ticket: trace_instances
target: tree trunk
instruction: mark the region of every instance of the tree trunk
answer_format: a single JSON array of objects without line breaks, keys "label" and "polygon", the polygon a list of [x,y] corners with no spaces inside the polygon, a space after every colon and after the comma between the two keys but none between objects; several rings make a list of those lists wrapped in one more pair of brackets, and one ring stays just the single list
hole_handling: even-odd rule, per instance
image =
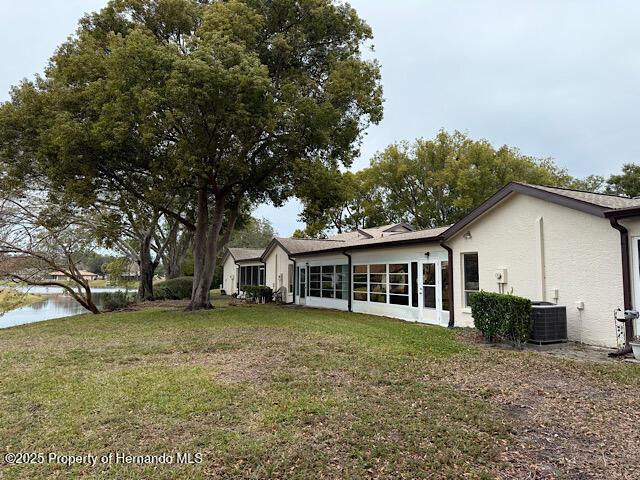
[{"label": "tree trunk", "polygon": [[225,200],[224,196],[218,196],[215,201],[213,217],[209,219],[209,201],[206,187],[202,186],[198,193],[196,228],[194,238],[194,274],[192,296],[189,309],[194,310],[209,309],[213,308],[210,299],[210,289],[215,269],[218,238],[224,216]]},{"label": "tree trunk", "polygon": [[162,259],[167,279],[179,278],[182,274],[182,264],[190,246],[192,237],[192,233],[184,229],[180,234],[179,231],[179,227],[171,230],[170,238],[167,241],[167,247]]},{"label": "tree trunk", "polygon": [[84,297],[81,302],[77,297],[76,299],[82,306],[94,314],[102,314],[98,308],[93,301],[92,293],[89,286],[87,285],[83,288],[85,289],[85,293]]},{"label": "tree trunk", "polygon": [[157,263],[152,260],[151,255],[151,248],[152,234],[146,234],[141,240],[140,245],[139,260],[140,276],[137,296],[139,301],[153,300],[153,279]]},{"label": "tree trunk", "polygon": [[167,279],[172,279],[180,277],[182,273],[182,258],[180,258],[176,255],[170,255],[164,263],[165,270]]},{"label": "tree trunk", "polygon": [[[227,197],[223,194],[216,194],[213,214],[210,219],[209,212],[209,199],[206,186],[201,186],[198,192],[197,209],[197,216],[193,241],[194,273],[192,296],[189,308],[191,310],[209,309],[213,308],[210,298],[210,291],[217,264],[217,260],[221,250],[229,240],[239,214],[240,204],[235,202],[227,206]],[[220,235],[226,212],[228,216],[224,236]]]}]

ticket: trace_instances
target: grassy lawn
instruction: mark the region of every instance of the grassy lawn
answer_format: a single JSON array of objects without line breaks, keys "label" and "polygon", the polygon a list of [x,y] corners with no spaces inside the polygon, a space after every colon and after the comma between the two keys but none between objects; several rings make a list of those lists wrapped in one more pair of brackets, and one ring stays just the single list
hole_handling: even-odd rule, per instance
[{"label": "grassy lawn", "polygon": [[75,477],[152,478],[525,478],[528,473],[564,478],[631,478],[634,467],[638,469],[640,440],[635,432],[626,431],[630,423],[638,425],[640,373],[633,365],[574,362],[535,353],[501,351],[474,345],[460,332],[364,315],[276,306],[226,306],[211,312],[189,313],[164,305],[135,312],[62,319],[0,331],[0,449],[4,452],[48,452],[97,455],[120,452],[136,455],[184,452],[203,454],[200,464],[64,466],[49,464],[9,466],[0,462],[0,478],[62,478]]}]

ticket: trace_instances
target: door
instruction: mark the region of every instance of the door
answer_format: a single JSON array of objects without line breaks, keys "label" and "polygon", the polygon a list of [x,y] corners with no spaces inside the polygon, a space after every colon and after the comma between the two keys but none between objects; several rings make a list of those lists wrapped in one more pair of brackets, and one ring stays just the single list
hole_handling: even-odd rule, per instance
[{"label": "door", "polygon": [[302,305],[306,305],[306,287],[307,283],[306,278],[306,267],[299,267],[298,270],[298,303]]},{"label": "door", "polygon": [[[422,262],[418,274],[418,288],[420,315],[420,321],[427,323],[442,325],[447,325],[449,317],[448,306],[448,294],[449,282],[447,269],[448,265],[446,261],[435,260]],[[443,310],[444,305],[448,310]]]},{"label": "door", "polygon": [[[631,246],[632,254],[632,278],[634,294],[633,308],[636,310],[640,309],[640,237],[632,237],[632,248]],[[640,324],[640,319],[635,321],[634,330],[635,334],[638,335]]]}]

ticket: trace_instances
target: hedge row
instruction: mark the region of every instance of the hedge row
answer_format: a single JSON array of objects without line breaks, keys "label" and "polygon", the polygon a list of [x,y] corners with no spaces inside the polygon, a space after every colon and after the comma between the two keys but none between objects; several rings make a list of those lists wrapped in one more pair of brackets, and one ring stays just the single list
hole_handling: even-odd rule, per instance
[{"label": "hedge row", "polygon": [[159,300],[178,300],[190,298],[192,293],[193,283],[193,277],[179,277],[177,278],[168,280],[161,282],[154,286],[154,299]]},{"label": "hedge row", "polygon": [[470,295],[470,302],[475,325],[487,341],[492,342],[501,339],[512,341],[518,344],[524,343],[530,338],[531,328],[531,300],[513,295],[487,292],[483,291]]},{"label": "hedge row", "polygon": [[271,288],[266,286],[246,285],[242,285],[240,289],[245,293],[246,298],[252,300],[256,302],[270,302],[273,296],[273,292]]}]

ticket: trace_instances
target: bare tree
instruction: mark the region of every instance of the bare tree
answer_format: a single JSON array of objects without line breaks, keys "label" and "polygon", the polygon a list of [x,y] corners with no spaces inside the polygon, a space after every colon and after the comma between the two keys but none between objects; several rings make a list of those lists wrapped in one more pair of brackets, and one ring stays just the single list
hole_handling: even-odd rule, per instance
[{"label": "bare tree", "polygon": [[[17,194],[4,193],[0,201],[0,277],[25,283],[32,286],[49,286],[60,287],[86,309],[95,314],[101,313],[94,302],[89,281],[84,278],[79,267],[79,260],[83,253],[93,248],[94,244],[81,210],[70,204],[51,203],[51,197],[42,190],[31,190]],[[64,276],[68,281],[59,280],[58,276]]]},{"label": "bare tree", "polygon": [[164,256],[170,242],[180,225],[174,221],[166,236],[161,234],[163,219],[163,214],[160,210],[149,205],[132,196],[122,192],[112,193],[107,197],[102,197],[92,206],[93,224],[93,234],[102,246],[117,250],[139,266],[139,283],[137,296],[140,301],[153,300],[153,280],[156,270]]},{"label": "bare tree", "polygon": [[181,276],[182,269],[182,264],[193,242],[193,232],[188,229],[178,221],[170,217],[165,217],[165,220],[158,229],[156,245],[166,245],[162,259],[167,279],[172,279]]}]

